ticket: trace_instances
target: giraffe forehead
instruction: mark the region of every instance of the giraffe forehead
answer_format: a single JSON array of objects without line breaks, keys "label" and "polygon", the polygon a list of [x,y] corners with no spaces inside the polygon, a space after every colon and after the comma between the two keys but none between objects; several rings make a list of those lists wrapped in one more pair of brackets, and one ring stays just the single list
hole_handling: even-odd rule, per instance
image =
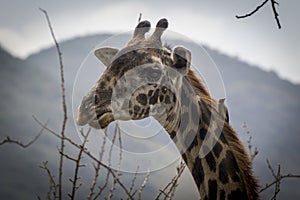
[{"label": "giraffe forehead", "polygon": [[116,57],[112,63],[111,66],[106,69],[107,73],[102,74],[105,76],[113,76],[118,79],[125,75],[129,71],[136,70],[136,74],[142,73],[146,65],[148,69],[153,68],[159,68],[164,70],[165,66],[171,66],[172,63],[171,52],[170,50],[164,47],[163,49],[145,48],[129,50],[125,48],[121,50],[121,51]]}]

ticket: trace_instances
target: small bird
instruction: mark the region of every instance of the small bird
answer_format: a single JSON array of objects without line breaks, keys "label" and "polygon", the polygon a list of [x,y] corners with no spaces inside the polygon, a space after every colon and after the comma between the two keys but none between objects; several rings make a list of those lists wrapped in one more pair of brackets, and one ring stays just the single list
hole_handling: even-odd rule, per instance
[{"label": "small bird", "polygon": [[218,105],[218,109],[219,113],[224,120],[228,123],[229,123],[229,115],[228,110],[224,102],[225,102],[225,98],[221,98],[223,99],[219,99]]}]

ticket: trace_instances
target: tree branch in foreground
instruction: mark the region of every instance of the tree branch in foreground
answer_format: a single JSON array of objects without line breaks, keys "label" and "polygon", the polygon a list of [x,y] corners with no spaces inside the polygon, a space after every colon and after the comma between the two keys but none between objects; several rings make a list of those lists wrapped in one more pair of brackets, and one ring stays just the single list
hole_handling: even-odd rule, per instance
[{"label": "tree branch in foreground", "polygon": [[[6,136],[6,138],[4,140],[0,141],[0,146],[6,143],[13,144],[15,144],[23,148],[26,148],[30,146],[35,142],[38,140],[38,139],[42,134],[44,130],[44,129],[42,126],[42,128],[38,134],[30,141],[28,143],[24,143],[20,141],[12,139],[8,136]],[[46,124],[44,126],[47,126],[47,122]]]},{"label": "tree branch in foreground", "polygon": [[60,68],[61,86],[62,100],[63,116],[63,121],[61,131],[61,144],[60,151],[62,154],[60,155],[59,168],[59,200],[63,199],[62,198],[62,181],[63,171],[62,173],[63,167],[63,160],[64,156],[63,156],[65,144],[64,146],[64,136],[66,127],[67,117],[67,112],[66,99],[65,90],[64,71],[64,67],[62,59],[62,55],[59,44],[58,43],[55,36],[54,31],[52,27],[50,19],[46,10],[39,8],[41,12],[43,12],[46,18],[51,34],[53,40],[55,44],[58,55]]},{"label": "tree branch in foreground", "polygon": [[279,19],[279,15],[276,9],[276,5],[279,5],[279,3],[274,0],[266,0],[259,5],[251,12],[244,15],[236,15],[235,17],[238,19],[246,18],[251,16],[260,10],[266,3],[270,1],[271,3],[271,5],[274,15],[278,28],[281,29],[281,25]]},{"label": "tree branch in foreground", "polygon": [[186,165],[185,164],[182,160],[181,162],[177,168],[177,172],[175,176],[172,179],[160,192],[155,198],[155,200],[159,200],[161,195],[165,195],[165,198],[163,199],[172,199],[176,188],[178,185],[178,181],[182,174]]},{"label": "tree branch in foreground", "polygon": [[272,200],[276,200],[278,193],[279,195],[280,190],[280,186],[281,182],[283,179],[292,178],[300,178],[300,175],[291,174],[291,173],[283,175],[282,173],[281,175],[281,168],[280,163],[277,168],[277,172],[275,174],[275,171],[273,167],[271,165],[268,159],[267,160],[266,159],[267,163],[269,169],[271,173],[274,178],[274,180],[272,182],[265,184],[265,186],[260,189],[259,192],[260,193],[266,190],[275,185],[275,189],[274,194],[272,198]]},{"label": "tree branch in foreground", "polygon": [[76,198],[75,197],[76,192],[82,184],[81,182],[78,186],[77,183],[77,181],[81,178],[77,175],[79,175],[79,169],[80,167],[84,167],[85,165],[80,164],[82,157],[83,151],[86,147],[85,146],[88,141],[88,137],[91,131],[91,129],[90,127],[85,135],[83,131],[84,130],[80,130],[80,132],[83,138],[83,141],[81,145],[80,146],[79,152],[77,158],[75,162],[76,163],[75,168],[74,175],[73,179],[69,179],[72,184],[72,190],[71,194],[68,194],[68,195],[72,200]]},{"label": "tree branch in foreground", "polygon": [[248,149],[251,161],[253,162],[254,158],[258,155],[259,152],[257,147],[254,148],[254,150],[252,150],[253,145],[252,144],[252,137],[249,129],[246,123],[244,122],[242,127],[245,131],[247,138],[246,143],[247,141],[248,147]]},{"label": "tree branch in foreground", "polygon": [[[57,192],[58,186],[55,181],[54,176],[51,172],[47,165],[48,163],[48,161],[43,162],[40,166],[41,169],[45,170],[49,178],[49,192],[48,190],[46,198],[49,200],[58,198],[57,197]],[[40,200],[40,197],[39,198]]]},{"label": "tree branch in foreground", "polygon": [[[133,200],[134,199],[132,195],[131,195],[126,187],[120,180],[114,170],[109,166],[100,161],[95,157],[86,149],[84,147],[83,152],[86,155],[97,164],[106,169],[111,176],[115,179],[120,187],[121,187],[128,197],[128,198]],[[62,136],[53,130],[46,126],[35,117],[33,117],[36,122],[42,127],[50,133],[60,139],[62,139]],[[70,138],[65,135],[64,138],[64,140],[68,142],[70,145],[78,149],[81,149],[80,145],[76,143]]]}]

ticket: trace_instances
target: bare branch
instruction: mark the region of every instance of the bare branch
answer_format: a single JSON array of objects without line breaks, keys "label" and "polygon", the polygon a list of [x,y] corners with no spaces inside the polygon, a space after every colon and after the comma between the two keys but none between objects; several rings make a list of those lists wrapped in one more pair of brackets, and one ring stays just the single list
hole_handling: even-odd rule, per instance
[{"label": "bare branch", "polygon": [[[185,167],[185,164],[182,160],[177,168],[177,172],[176,174],[168,184],[161,190],[160,190],[159,194],[155,197],[155,200],[159,200],[161,195],[165,195],[165,198],[163,199],[168,199],[166,198],[172,199],[173,196],[176,188],[178,185],[177,183],[183,172]],[[167,193],[167,191],[168,187],[169,189]]]},{"label": "bare branch", "polygon": [[137,178],[137,174],[139,169],[139,166],[137,166],[137,169],[131,182],[131,185],[129,190],[130,194],[132,191],[133,193],[133,197],[135,193],[136,192],[133,192],[133,187],[134,189],[135,182]]},{"label": "bare branch", "polygon": [[246,141],[248,145],[248,149],[250,156],[251,161],[253,161],[256,156],[257,156],[259,152],[257,147],[254,148],[254,152],[252,149],[252,137],[249,129],[246,123],[244,122],[243,126],[242,126],[244,129],[247,136],[247,140]]},{"label": "bare branch", "polygon": [[277,175],[276,177],[275,172],[270,163],[268,159],[266,159],[267,164],[269,169],[271,172],[273,177],[276,179]]},{"label": "bare branch", "polygon": [[149,179],[150,174],[150,170],[149,169],[145,177],[143,182],[140,187],[138,194],[138,199],[141,200],[141,195],[143,190],[146,186],[147,183]]},{"label": "bare branch", "polygon": [[179,178],[180,178],[185,167],[185,164],[182,160],[180,164],[177,168],[177,172],[175,176],[172,180],[171,183],[172,183],[168,193],[167,192],[167,196],[164,198],[167,199],[167,198],[171,199],[173,198],[175,191],[176,187],[177,189],[178,183],[177,185]]},{"label": "bare branch", "polygon": [[[99,189],[98,193],[97,193],[93,199],[94,200],[98,199],[104,190],[107,186],[109,181],[109,177],[111,173],[109,172],[111,171],[107,170],[105,181],[103,185],[98,187]],[[119,179],[116,179],[117,182]]]},{"label": "bare branch", "polygon": [[[63,154],[64,150],[64,137],[67,120],[67,112],[66,99],[65,90],[64,71],[64,67],[62,59],[62,55],[59,44],[58,43],[55,36],[54,31],[52,27],[50,19],[46,10],[40,8],[40,11],[43,12],[46,18],[52,37],[53,40],[55,44],[58,55],[60,68],[61,86],[62,101],[63,115],[63,121],[61,131],[61,145],[60,150]],[[62,198],[62,179],[63,171],[62,173],[63,167],[63,159],[64,157],[61,153],[60,157],[59,166],[59,199],[61,200]]]},{"label": "bare branch", "polygon": [[67,158],[67,159],[72,161],[76,163],[77,161],[77,159],[72,157],[67,154],[63,153],[64,152],[59,151],[60,154]]},{"label": "bare branch", "polygon": [[[117,182],[124,191],[129,198],[132,199],[133,199],[132,195],[129,192],[125,185],[118,179],[116,174],[115,174],[114,170],[107,165],[100,161],[90,153],[87,149],[83,149],[83,153],[85,153],[88,157],[101,166],[105,168],[108,172],[108,173],[112,175],[114,179],[116,179]],[[38,119],[33,116],[34,120],[42,127],[50,133],[57,137],[57,138],[61,139],[63,137],[48,127],[43,125]],[[68,142],[73,146],[79,149],[80,149],[80,145],[74,142],[73,140],[66,136],[64,136],[64,140]]]},{"label": "bare branch", "polygon": [[[88,196],[88,200],[91,200],[94,194],[95,187],[97,183],[97,181],[99,174],[100,167],[100,163],[96,163],[94,166],[95,171],[94,180],[93,178],[92,184],[90,188],[90,191]],[[105,134],[103,136],[103,140],[100,150],[99,154],[99,158],[98,161],[101,162],[104,154],[106,141],[107,135],[105,130]]]},{"label": "bare branch", "polygon": [[236,17],[237,19],[244,18],[252,16],[252,15],[260,10],[269,0],[265,0],[263,3],[258,6],[251,12],[244,15],[236,15]]},{"label": "bare branch", "polygon": [[88,140],[87,139],[91,130],[91,128],[90,127],[85,135],[83,132],[83,130],[80,130],[80,132],[83,137],[83,141],[81,145],[80,144],[80,149],[77,157],[76,162],[74,174],[73,180],[71,182],[73,183],[72,187],[72,191],[70,195],[69,193],[69,197],[72,199],[75,199],[75,195],[77,190],[78,190],[81,185],[82,184],[78,185],[77,186],[77,182],[79,178],[78,176],[79,172],[80,164],[82,157],[83,150],[85,149],[85,146]]},{"label": "bare branch", "polygon": [[278,17],[279,15],[276,9],[275,5],[280,5],[274,0],[266,0],[263,2],[258,6],[251,12],[244,15],[236,15],[235,17],[238,19],[246,18],[251,16],[260,10],[266,3],[270,1],[271,3],[271,5],[274,15],[278,28],[281,29],[281,25]]},{"label": "bare branch", "polygon": [[280,189],[280,185],[281,181],[280,178],[281,174],[280,173],[280,165],[278,165],[278,168],[276,178],[278,180],[275,185],[275,189],[273,197],[272,196],[271,200],[276,200],[278,193],[279,195]]},{"label": "bare branch", "polygon": [[[107,186],[109,181],[110,171],[107,171],[105,181],[103,185],[98,187],[99,189],[98,193],[97,193],[93,199],[96,200],[102,193]],[[111,146],[110,145],[109,157],[109,161],[108,159],[109,165],[109,169],[111,166],[111,157],[113,145],[115,140],[116,134],[114,134],[114,135]],[[104,146],[103,144],[103,149],[100,150],[103,152],[100,152],[100,157],[102,158],[104,151]],[[105,129],[105,138],[107,135],[107,129]],[[118,180],[116,179],[115,179],[116,181]]]},{"label": "bare branch", "polygon": [[277,172],[276,174],[275,171],[271,165],[269,161],[270,160],[267,160],[267,164],[269,169],[270,170],[272,175],[274,178],[274,180],[270,183],[268,183],[263,187],[259,190],[259,194],[260,193],[268,189],[274,185],[275,185],[275,191],[273,196],[272,199],[276,199],[277,196],[280,191],[280,184],[283,179],[298,178],[300,178],[300,175],[289,174],[283,175],[281,173],[281,167],[282,166],[278,165]]},{"label": "bare branch", "polygon": [[[274,185],[279,180],[276,180],[272,181],[273,182],[267,184],[262,188],[259,190],[259,194],[260,193],[264,191]],[[280,178],[280,182],[282,179],[293,178],[300,178],[300,175],[288,174],[284,175],[281,175]]]},{"label": "bare branch", "polygon": [[271,0],[272,8],[274,15],[275,19],[277,23],[278,28],[281,29],[281,25],[278,16],[279,18],[279,15],[276,9],[275,5],[279,5],[278,2],[274,1],[276,0]]},{"label": "bare branch", "polygon": [[[43,126],[42,128],[39,132],[32,140],[27,143],[24,143],[20,141],[12,139],[8,136],[4,139],[5,140],[0,141],[0,146],[6,143],[13,144],[15,144],[23,148],[26,148],[30,146],[35,142],[36,142],[43,132],[44,130]],[[47,121],[45,125],[46,127],[47,123]]]},{"label": "bare branch", "polygon": [[[112,144],[110,153],[109,158],[111,158],[111,154],[112,148],[114,144],[117,133],[119,136],[119,147],[120,151],[119,152],[119,156],[117,172],[116,173],[118,179],[121,174],[120,172],[122,157],[122,146],[121,135],[118,123],[118,122],[117,120],[114,131],[114,135]],[[111,188],[110,191],[108,198],[109,199],[111,199],[113,195],[113,191],[114,192],[117,181],[115,177]]]},{"label": "bare branch", "polygon": [[[49,191],[47,192],[47,196],[46,196],[48,200],[53,199],[55,200],[57,197],[57,185],[54,179],[54,177],[51,172],[47,165],[48,163],[48,161],[43,162],[40,166],[41,169],[45,170],[49,178]],[[52,198],[51,196],[52,194]]]}]

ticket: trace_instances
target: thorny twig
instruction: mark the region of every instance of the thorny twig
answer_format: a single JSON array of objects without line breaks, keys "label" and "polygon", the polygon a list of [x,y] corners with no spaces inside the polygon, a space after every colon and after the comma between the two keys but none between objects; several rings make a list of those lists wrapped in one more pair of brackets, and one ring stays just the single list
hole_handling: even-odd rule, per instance
[{"label": "thorny twig", "polygon": [[[107,186],[109,181],[110,172],[108,171],[107,170],[105,181],[103,185],[98,187],[99,189],[98,193],[95,195],[94,200],[98,199],[104,190]],[[110,147],[108,159],[108,167],[111,168],[111,164],[112,154],[113,147],[115,143],[117,133],[117,129],[116,128],[118,127],[115,127],[114,133],[111,146]],[[115,178],[114,176],[114,182],[113,186],[115,183],[116,180],[117,182],[119,174],[118,176],[118,173]],[[112,189],[111,189],[109,194],[108,198],[109,200],[112,196]],[[107,135],[107,128],[105,131],[105,135]]]},{"label": "thorny twig", "polygon": [[141,197],[143,189],[145,188],[147,183],[149,179],[150,173],[149,169],[145,177],[143,182],[140,187],[138,194],[138,199],[141,200]]},{"label": "thorny twig", "polygon": [[[100,161],[95,157],[86,149],[84,149],[83,152],[84,153],[91,159],[98,164],[106,169],[110,175],[112,175],[115,180],[116,178],[116,180],[119,185],[124,191],[129,198],[132,199],[133,199],[133,197],[129,192],[125,185],[120,181],[112,168]],[[40,126],[46,128],[44,129],[55,136],[60,139],[63,137],[48,127],[43,125],[43,123],[39,121],[35,116],[34,119]],[[73,146],[79,149],[80,149],[80,145],[74,142],[73,140],[66,136],[64,136],[64,140],[71,144]]]},{"label": "thorny twig", "polygon": [[[57,198],[57,185],[54,179],[54,177],[49,169],[47,165],[48,163],[48,161],[46,161],[41,164],[43,165],[40,165],[40,168],[45,170],[49,178],[49,191],[47,192],[47,196],[46,196],[48,200],[55,199]],[[52,199],[51,197],[52,194]]]},{"label": "thorny twig", "polygon": [[[88,196],[88,200],[91,200],[94,194],[95,187],[97,183],[97,180],[99,176],[100,167],[101,167],[100,163],[95,163],[97,164],[93,164],[94,170],[95,170],[95,174],[93,179],[92,184],[90,188],[90,191]],[[100,161],[101,163],[104,154],[106,141],[107,135],[105,130],[105,134],[103,135],[103,139],[99,154],[99,158],[98,161]]]},{"label": "thorny twig", "polygon": [[[115,126],[113,142],[111,146],[111,148],[109,158],[110,159],[112,155],[111,156],[112,148],[113,147],[116,137],[117,133],[119,135],[118,140],[119,138],[119,153],[118,168],[116,174],[117,172],[117,177],[118,179],[121,174],[120,172],[122,157],[122,145],[120,129],[119,130],[118,121]],[[108,198],[109,199],[111,199],[113,195],[113,191],[114,192],[117,181],[115,177],[111,188],[110,191]]]},{"label": "thorny twig", "polygon": [[277,1],[273,0],[266,0],[259,5],[251,12],[244,15],[236,15],[236,17],[237,19],[246,18],[251,16],[260,10],[266,3],[270,1],[271,3],[271,5],[274,15],[278,28],[281,29],[281,25],[279,19],[279,15],[276,9],[275,5],[279,5],[279,3]]},{"label": "thorny twig", "polygon": [[243,127],[245,131],[247,136],[247,140],[246,141],[248,145],[248,148],[250,156],[251,161],[253,161],[256,156],[257,156],[259,152],[257,147],[254,148],[254,152],[252,149],[252,137],[250,133],[250,131],[246,123],[244,122],[243,126],[241,127]]},{"label": "thorny twig", "polygon": [[180,164],[176,169],[177,169],[177,173],[174,178],[173,181],[173,182],[166,197],[169,196],[169,199],[172,199],[174,195],[175,191],[175,189],[176,189],[178,185],[178,181],[181,176],[183,172],[185,167],[185,164],[182,160]]},{"label": "thorny twig", "polygon": [[83,137],[83,141],[81,145],[80,144],[80,148],[76,161],[76,163],[73,180],[69,179],[72,183],[72,190],[71,194],[68,194],[68,195],[71,199],[75,199],[75,194],[78,189],[81,186],[81,182],[78,186],[77,184],[77,180],[78,181],[80,177],[78,177],[79,172],[79,168],[83,166],[85,166],[80,164],[82,157],[83,151],[85,148],[86,142],[87,144],[89,134],[91,130],[91,128],[90,127],[85,135],[83,132],[83,130],[80,130],[80,132]]},{"label": "thorny twig", "polygon": [[[65,147],[64,143],[64,139],[65,131],[67,120],[67,112],[66,99],[65,90],[64,71],[64,67],[62,59],[62,55],[59,44],[58,43],[55,36],[54,31],[52,27],[50,19],[46,10],[39,8],[41,12],[43,12],[46,18],[51,34],[53,40],[55,44],[58,55],[60,68],[61,86],[62,100],[63,116],[63,121],[61,131],[61,143],[60,150],[63,154],[64,153],[64,147]],[[60,200],[62,199],[62,189],[63,163],[63,159],[64,157],[62,153],[60,156],[59,167],[59,196],[58,196]]]},{"label": "thorny twig", "polygon": [[[36,141],[37,141],[39,137],[40,137],[44,130],[44,128],[42,128],[39,132],[32,140],[27,143],[24,143],[20,141],[12,139],[8,136],[4,139],[5,140],[0,141],[0,146],[6,143],[13,144],[15,144],[23,148],[26,148],[30,146]],[[47,121],[45,125],[45,126],[47,125]]]},{"label": "thorny twig", "polygon": [[274,185],[275,185],[275,189],[274,194],[272,198],[272,200],[276,200],[278,193],[279,195],[280,189],[280,185],[282,180],[288,178],[300,178],[300,175],[290,174],[291,173],[283,175],[281,173],[281,167],[279,164],[277,168],[277,173],[275,173],[275,171],[271,165],[268,159],[266,161],[269,169],[271,173],[274,178],[274,180],[270,183],[268,183],[263,187],[259,190],[259,194],[260,193],[268,189]]},{"label": "thorny twig", "polygon": [[132,196],[134,196],[136,192],[137,191],[133,191],[134,185],[135,185],[135,181],[136,181],[139,168],[139,166],[137,166],[137,169],[132,180],[131,181],[131,185],[129,191],[130,194],[132,191]]},{"label": "thorny twig", "polygon": [[[185,164],[182,160],[181,162],[177,168],[177,172],[176,174],[168,184],[161,190],[160,190],[159,194],[155,197],[155,200],[159,200],[161,195],[165,195],[165,198],[163,199],[168,199],[166,198],[172,199],[173,196],[176,188],[178,185],[177,183],[183,172],[185,167]],[[167,192],[168,187],[169,189]]]},{"label": "thorny twig", "polygon": [[[268,159],[266,159],[267,165],[271,173],[274,178],[274,182],[273,180],[272,182],[267,184],[258,191],[258,193],[260,193],[268,189],[274,185],[275,185],[275,189],[273,197],[272,196],[271,200],[276,200],[278,193],[279,195],[280,189],[281,180],[287,178],[300,178],[300,175],[296,175],[292,174],[282,175],[281,172],[281,167],[278,163],[277,172],[276,174],[275,171]],[[245,129],[247,137],[248,137],[247,140],[248,148],[250,155],[252,161],[258,153],[257,147],[256,146],[253,152],[252,149],[252,137],[246,123],[244,123],[243,126],[244,130]]]}]

